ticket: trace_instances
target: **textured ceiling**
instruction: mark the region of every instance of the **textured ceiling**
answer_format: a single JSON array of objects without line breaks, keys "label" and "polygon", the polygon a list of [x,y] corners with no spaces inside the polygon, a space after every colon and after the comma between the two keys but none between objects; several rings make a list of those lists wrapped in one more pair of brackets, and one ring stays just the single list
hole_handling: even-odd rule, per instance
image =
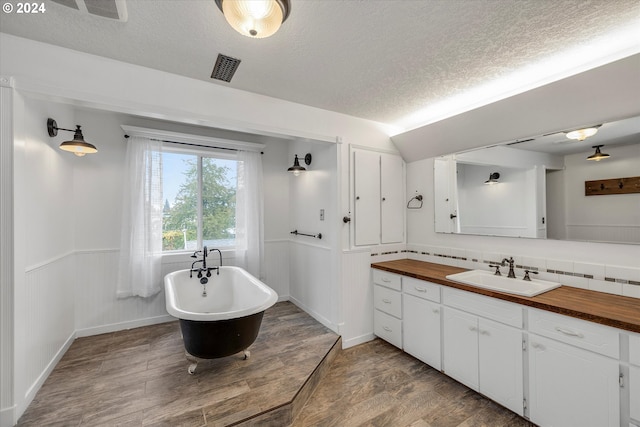
[{"label": "textured ceiling", "polygon": [[[277,34],[267,39],[250,39],[235,32],[226,22],[213,0],[127,0],[128,21],[122,22],[91,16],[50,1],[45,0],[46,13],[24,15],[2,13],[0,17],[0,31],[19,36],[240,89],[389,124],[397,124],[412,113],[475,87],[484,82],[498,79],[526,66],[549,58],[573,48],[584,48],[602,37],[625,28],[640,27],[640,0],[567,1],[563,0],[420,0],[292,0],[292,13]],[[242,62],[231,83],[212,81],[210,75],[218,53],[240,58]]]}]

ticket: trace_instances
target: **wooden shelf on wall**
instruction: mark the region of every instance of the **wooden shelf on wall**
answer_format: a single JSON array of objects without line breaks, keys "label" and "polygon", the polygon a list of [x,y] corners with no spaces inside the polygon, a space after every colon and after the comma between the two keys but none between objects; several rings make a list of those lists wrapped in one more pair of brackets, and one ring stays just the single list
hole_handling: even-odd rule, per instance
[{"label": "wooden shelf on wall", "polygon": [[617,178],[589,181],[585,181],[585,196],[603,195],[622,194],[640,193],[640,176],[635,177]]}]

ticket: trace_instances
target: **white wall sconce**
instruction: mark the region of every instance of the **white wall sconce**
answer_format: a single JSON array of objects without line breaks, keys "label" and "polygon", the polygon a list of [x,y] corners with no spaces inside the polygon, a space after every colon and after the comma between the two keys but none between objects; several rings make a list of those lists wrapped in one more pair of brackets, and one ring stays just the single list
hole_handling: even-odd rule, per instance
[{"label": "white wall sconce", "polygon": [[62,130],[72,132],[74,132],[74,136],[73,140],[65,141],[60,144],[59,148],[65,151],[71,152],[77,156],[81,157],[87,154],[92,154],[98,151],[95,146],[85,141],[81,130],[81,126],[77,124],[75,130],[61,128],[57,127],[56,121],[51,118],[47,118],[47,128],[49,136],[53,137],[57,136],[58,130]]},{"label": "white wall sconce", "polygon": [[[296,154],[294,159],[294,163],[292,167],[288,168],[288,170],[286,171],[293,173],[294,176],[298,176],[302,172],[306,171],[306,167],[300,166],[298,155]],[[307,166],[311,164],[312,159],[312,155],[309,153],[307,153],[304,158],[304,161]]]},{"label": "white wall sconce", "polygon": [[602,147],[605,145],[596,145],[591,148],[595,148],[595,153],[587,158],[587,160],[599,161],[607,158],[611,155],[604,153],[601,152],[600,147]]},{"label": "white wall sconce", "polygon": [[497,184],[499,183],[498,179],[500,178],[500,174],[497,172],[493,172],[492,174],[491,172],[488,180],[483,183],[487,185],[492,185]]},{"label": "white wall sconce", "polygon": [[215,0],[218,7],[222,12],[230,26],[243,35],[253,38],[266,38],[276,33],[282,24],[288,17],[291,9],[289,0]]}]

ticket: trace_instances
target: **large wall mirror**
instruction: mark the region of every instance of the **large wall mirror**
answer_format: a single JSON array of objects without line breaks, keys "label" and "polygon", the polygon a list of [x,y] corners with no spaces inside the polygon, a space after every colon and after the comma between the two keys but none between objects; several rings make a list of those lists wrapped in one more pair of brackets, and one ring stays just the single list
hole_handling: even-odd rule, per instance
[{"label": "large wall mirror", "polygon": [[519,140],[484,148],[442,156],[436,159],[434,169],[435,215],[435,232],[554,239],[566,240],[640,244],[640,115],[591,125],[595,134],[589,136],[570,134],[574,129]]}]

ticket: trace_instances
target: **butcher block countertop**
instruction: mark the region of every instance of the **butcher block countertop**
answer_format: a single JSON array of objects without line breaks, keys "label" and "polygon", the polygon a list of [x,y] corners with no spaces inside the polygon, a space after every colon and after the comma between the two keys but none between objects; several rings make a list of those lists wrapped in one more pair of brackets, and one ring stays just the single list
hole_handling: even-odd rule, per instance
[{"label": "butcher block countertop", "polygon": [[374,268],[443,285],[516,303],[585,320],[621,329],[640,333],[640,299],[609,294],[565,286],[560,287],[534,297],[526,297],[484,289],[458,283],[446,279],[447,275],[466,271],[468,269],[414,260],[404,259],[392,261],[374,263],[370,266]]}]

